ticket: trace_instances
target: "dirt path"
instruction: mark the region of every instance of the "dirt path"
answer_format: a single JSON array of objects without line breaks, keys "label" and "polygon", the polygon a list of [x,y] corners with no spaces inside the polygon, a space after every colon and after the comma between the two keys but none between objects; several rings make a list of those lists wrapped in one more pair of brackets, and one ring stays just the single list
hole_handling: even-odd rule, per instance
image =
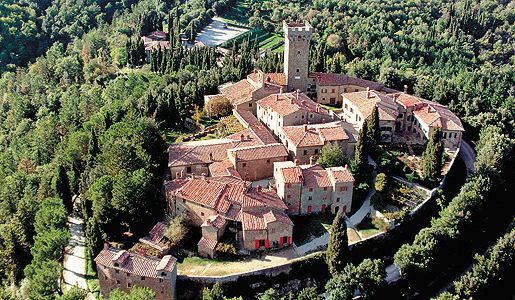
[{"label": "dirt path", "polygon": [[71,235],[68,246],[66,248],[63,263],[63,280],[65,284],[65,289],[68,290],[73,286],[78,286],[79,288],[87,290],[87,284],[85,279],[86,267],[84,255],[85,251],[84,242],[83,222],[79,217],[69,216],[67,223],[70,229]]}]

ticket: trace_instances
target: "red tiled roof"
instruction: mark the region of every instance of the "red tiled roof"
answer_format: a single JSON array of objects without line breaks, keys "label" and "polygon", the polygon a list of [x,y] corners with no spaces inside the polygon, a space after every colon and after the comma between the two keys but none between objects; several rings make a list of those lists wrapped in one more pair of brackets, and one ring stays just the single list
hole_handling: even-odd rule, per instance
[{"label": "red tiled roof", "polygon": [[240,175],[239,174],[234,168],[234,167],[231,162],[228,158],[225,159],[219,162],[215,162],[210,165],[209,164],[209,169],[210,175],[214,177],[225,176],[232,176],[236,178],[241,179]]},{"label": "red tiled roof", "polygon": [[[227,139],[221,139],[217,140],[213,140],[181,143],[172,144],[168,149],[169,156],[168,165],[169,167],[176,166],[180,166],[198,164],[205,164],[223,160],[226,156],[226,150],[233,147],[232,141]],[[211,154],[212,159],[209,158]]]},{"label": "red tiled roof", "polygon": [[464,128],[459,118],[449,110],[446,106],[433,102],[425,100],[425,106],[418,109],[413,112],[416,117],[421,123],[425,123],[429,127],[439,127],[444,130],[457,131],[464,131]]},{"label": "red tiled roof", "polygon": [[167,225],[168,224],[166,224],[162,222],[157,222],[152,229],[149,234],[149,235],[139,239],[140,242],[147,244],[161,251],[165,251],[169,248],[167,244],[162,243],[162,242]]},{"label": "red tiled roof", "polygon": [[266,73],[265,76],[265,82],[271,83],[283,86],[285,86],[287,85],[285,73]]},{"label": "red tiled roof", "polygon": [[353,77],[344,74],[330,73],[326,73],[317,72],[313,73],[309,73],[309,77],[316,78],[317,85],[322,86],[333,86],[352,85],[359,86],[365,88],[369,87],[370,89],[385,92],[391,93],[396,92],[396,90],[386,87],[382,84],[377,82],[367,80]]},{"label": "red tiled roof", "polygon": [[179,197],[214,209],[222,193],[225,189],[227,185],[223,183],[216,181],[208,179],[205,180],[201,179],[189,179],[191,180],[175,193]]},{"label": "red tiled roof", "polygon": [[340,122],[334,122],[334,123],[294,126],[286,126],[281,128],[284,135],[291,143],[298,147],[323,146],[326,141],[336,141],[349,140],[349,136]]},{"label": "red tiled roof", "polygon": [[381,120],[396,120],[397,116],[397,107],[391,98],[385,94],[376,91],[370,90],[372,91],[364,91],[348,93],[341,94],[344,98],[349,100],[361,113],[365,119],[372,113],[374,107],[378,106],[379,118]]},{"label": "red tiled roof", "polygon": [[226,222],[225,218],[218,214],[217,215],[211,216],[204,221],[204,223],[200,226],[211,226],[217,229],[221,229],[226,223]]},{"label": "red tiled roof", "polygon": [[332,186],[328,173],[325,169],[318,165],[304,165],[306,166],[301,166],[304,179],[303,186],[310,188],[314,188],[327,187]]},{"label": "red tiled roof", "polygon": [[165,50],[163,49],[168,49],[170,48],[170,44],[169,41],[152,41],[144,44],[145,50],[148,51],[158,49]]},{"label": "red tiled roof", "polygon": [[241,131],[231,135],[227,136],[226,139],[230,139],[234,141],[232,144],[233,148],[237,148],[253,146],[262,145],[264,144],[259,137],[255,134],[253,130],[249,128],[248,128]]},{"label": "red tiled roof", "polygon": [[275,210],[262,209],[255,211],[242,211],[242,226],[244,231],[249,230],[266,230],[269,223],[276,222],[281,222],[293,226],[293,223],[290,219],[285,213]]},{"label": "red tiled roof", "polygon": [[214,250],[215,249],[218,242],[215,240],[210,239],[203,237],[202,237],[198,243],[198,246],[202,246],[206,248]]},{"label": "red tiled roof", "polygon": [[303,93],[299,93],[298,99],[296,93],[289,93],[273,94],[266,97],[256,102],[258,105],[265,109],[272,108],[278,115],[285,116],[301,110],[321,115],[325,115],[329,116],[329,112],[311,99]]},{"label": "red tiled roof", "polygon": [[255,89],[253,85],[249,83],[247,79],[243,79],[234,84],[225,86],[220,89],[220,93],[224,96],[230,101],[232,105],[237,105],[245,102],[251,100],[251,94]]},{"label": "red tiled roof", "polygon": [[227,151],[232,155],[236,155],[238,161],[245,161],[263,159],[281,157],[287,157],[288,153],[283,145],[279,143],[263,145],[231,149]]},{"label": "red tiled roof", "polygon": [[281,172],[285,183],[302,183],[304,179],[302,174],[302,170],[299,166],[295,166],[293,167],[289,167],[281,168]]},{"label": "red tiled roof", "polygon": [[355,180],[351,172],[345,167],[340,166],[338,167],[334,167],[328,168],[326,169],[330,177],[336,182],[354,182]]},{"label": "red tiled roof", "polygon": [[152,257],[143,256],[125,251],[125,250],[114,248],[107,248],[109,249],[104,249],[99,253],[95,259],[96,263],[106,267],[116,269],[128,273],[140,276],[159,278],[163,277],[159,273],[163,271],[172,272],[176,265],[176,259],[168,254],[161,259],[157,259]]},{"label": "red tiled roof", "polygon": [[390,96],[396,100],[394,101],[400,104],[405,107],[403,108],[413,107],[416,105],[422,105],[424,100],[420,98],[415,96],[404,93],[397,93]]}]

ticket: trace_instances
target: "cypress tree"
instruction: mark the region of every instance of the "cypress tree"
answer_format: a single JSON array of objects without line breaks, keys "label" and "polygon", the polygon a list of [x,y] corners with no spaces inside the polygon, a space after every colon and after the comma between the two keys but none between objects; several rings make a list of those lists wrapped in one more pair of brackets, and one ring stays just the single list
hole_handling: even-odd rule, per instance
[{"label": "cypress tree", "polygon": [[443,146],[440,140],[441,136],[441,128],[435,128],[432,132],[428,143],[422,157],[423,163],[423,175],[424,179],[436,180],[441,173],[442,162],[443,154]]},{"label": "cypress tree", "polygon": [[355,148],[355,159],[354,157],[355,172],[356,172],[355,176],[358,182],[362,181],[367,170],[368,164],[367,132],[368,124],[366,118],[358,135],[358,139]]},{"label": "cypress tree", "polygon": [[337,213],[333,221],[331,231],[328,247],[326,253],[326,262],[328,266],[329,270],[333,275],[342,270],[345,264],[345,259],[347,255],[348,249],[348,245],[347,228],[345,220],[342,213]]},{"label": "cypress tree", "polygon": [[377,106],[375,106],[373,110],[371,115],[367,118],[367,137],[369,141],[369,142],[377,144],[380,142],[380,133],[379,118],[379,114]]},{"label": "cypress tree", "polygon": [[52,180],[52,187],[57,197],[59,197],[63,202],[68,211],[71,212],[72,208],[72,196],[69,179],[64,166],[61,163],[57,168],[56,173]]}]

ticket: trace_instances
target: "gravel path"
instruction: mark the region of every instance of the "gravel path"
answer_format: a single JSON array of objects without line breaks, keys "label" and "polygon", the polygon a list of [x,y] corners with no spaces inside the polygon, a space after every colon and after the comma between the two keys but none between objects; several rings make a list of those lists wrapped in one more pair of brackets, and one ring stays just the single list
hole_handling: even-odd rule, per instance
[{"label": "gravel path", "polygon": [[68,290],[73,286],[78,286],[79,288],[87,290],[87,284],[85,278],[85,263],[84,252],[85,254],[84,239],[83,222],[80,218],[69,216],[67,223],[70,229],[71,235],[68,246],[66,248],[63,263],[63,278],[66,290]]}]

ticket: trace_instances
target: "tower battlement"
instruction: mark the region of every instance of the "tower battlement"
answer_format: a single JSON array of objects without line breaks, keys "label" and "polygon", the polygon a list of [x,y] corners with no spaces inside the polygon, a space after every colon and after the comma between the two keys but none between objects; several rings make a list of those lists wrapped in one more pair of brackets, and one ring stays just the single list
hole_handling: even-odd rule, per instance
[{"label": "tower battlement", "polygon": [[303,32],[311,34],[313,29],[309,22],[305,21],[304,23],[293,22],[289,23],[283,20],[283,29],[285,33],[289,32],[290,33],[299,32]]}]

